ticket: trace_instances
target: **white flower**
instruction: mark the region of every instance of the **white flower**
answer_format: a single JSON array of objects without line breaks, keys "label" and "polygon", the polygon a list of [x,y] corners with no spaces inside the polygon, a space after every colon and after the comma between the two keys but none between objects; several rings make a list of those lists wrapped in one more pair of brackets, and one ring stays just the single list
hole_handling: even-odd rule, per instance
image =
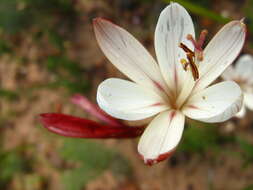
[{"label": "white flower", "polygon": [[104,81],[99,85],[97,93],[97,100],[100,107],[106,112],[116,118],[127,120],[139,120],[154,116],[155,117],[146,128],[140,139],[138,146],[138,151],[143,158],[146,164],[153,164],[166,158],[171,154],[180,141],[183,131],[186,117],[196,120],[207,122],[221,122],[230,118],[241,109],[242,99],[242,94],[240,88],[236,83],[231,81],[223,82],[208,87],[233,61],[239,53],[244,43],[246,28],[242,21],[233,21],[225,25],[211,41],[203,52],[201,47],[207,31],[202,31],[199,42],[194,40],[195,33],[193,23],[188,13],[183,7],[176,3],[172,3],[161,12],[155,32],[155,48],[158,64],[147,51],[135,38],[122,28],[110,22],[100,18],[94,19],[94,27],[95,33],[99,46],[107,57],[118,69],[133,81],[129,81],[115,78],[111,78]]},{"label": "white flower", "polygon": [[242,56],[241,56],[235,64],[235,67],[232,66],[228,67],[222,75],[222,78],[226,80],[233,80],[237,82],[240,86],[243,92],[244,98],[244,103],[242,107],[240,112],[235,115],[240,118],[244,116],[246,112],[245,106],[246,107],[251,110],[253,110],[253,57],[250,55],[246,54]]}]

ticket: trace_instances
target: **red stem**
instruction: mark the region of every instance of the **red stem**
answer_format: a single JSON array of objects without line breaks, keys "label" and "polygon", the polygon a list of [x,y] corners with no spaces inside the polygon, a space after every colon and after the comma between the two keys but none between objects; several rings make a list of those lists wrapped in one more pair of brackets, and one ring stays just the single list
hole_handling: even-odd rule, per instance
[{"label": "red stem", "polygon": [[75,117],[68,115],[56,113],[46,113],[44,114],[40,114],[40,121],[43,125],[46,128],[50,131],[59,135],[68,137],[81,138],[134,138],[140,136],[143,132],[145,128],[143,127],[131,127],[123,125],[121,125],[121,127],[100,124],[94,121]]}]

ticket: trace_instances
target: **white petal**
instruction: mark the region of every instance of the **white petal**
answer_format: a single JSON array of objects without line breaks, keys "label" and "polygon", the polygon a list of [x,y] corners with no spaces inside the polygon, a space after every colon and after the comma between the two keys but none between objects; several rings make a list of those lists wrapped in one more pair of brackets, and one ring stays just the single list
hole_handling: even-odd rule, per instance
[{"label": "white petal", "polygon": [[194,50],[193,45],[190,41],[186,39],[187,35],[190,34],[194,37],[195,36],[193,23],[190,16],[186,10],[180,5],[176,3],[172,3],[164,9],[161,13],[159,17],[155,32],[155,49],[159,65],[161,69],[163,76],[169,87],[175,91],[178,95],[185,79],[186,73],[183,68],[181,64],[180,59],[185,58],[186,60],[186,53],[178,46],[181,42],[185,44],[190,49]]},{"label": "white petal", "polygon": [[244,117],[246,113],[246,109],[244,105],[243,105],[241,109],[235,116],[239,118],[243,118]]},{"label": "white petal", "polygon": [[244,102],[245,106],[251,110],[253,110],[253,93],[244,93]]},{"label": "white petal", "polygon": [[144,132],[140,139],[138,146],[138,151],[143,158],[146,164],[150,164],[151,165],[164,159],[173,151],[178,144],[181,138],[183,132],[185,120],[185,116],[180,112],[173,110],[169,110],[171,111],[166,111],[161,113],[155,118],[151,122]]},{"label": "white petal", "polygon": [[236,64],[235,69],[238,75],[238,78],[244,80],[246,81],[244,82],[247,82],[252,83],[253,81],[253,57],[249,55],[244,55],[242,56],[238,59],[238,60]]},{"label": "white petal", "polygon": [[100,18],[94,19],[94,28],[96,37],[99,45],[102,50],[107,57],[112,63],[115,66],[123,73],[131,79],[137,83],[142,84],[146,86],[151,86],[159,89],[166,90],[166,85],[162,77],[159,67],[153,58],[141,44],[130,34],[122,28],[106,20]]},{"label": "white petal", "polygon": [[240,21],[231,21],[222,28],[215,36],[204,50],[204,59],[199,66],[200,78],[197,82],[194,90],[197,91],[204,88],[214,81],[234,60],[238,56],[243,46],[245,40],[246,30],[245,24]]},{"label": "white petal", "polygon": [[237,75],[233,66],[229,66],[222,74],[221,77],[225,80],[233,80],[237,78]]},{"label": "white petal", "polygon": [[222,122],[230,118],[240,111],[242,104],[243,96],[240,87],[234,82],[230,81],[226,81],[211,86],[191,96],[187,103],[183,109],[183,113],[187,116],[193,119],[201,121],[213,123],[214,122]]},{"label": "white petal", "polygon": [[112,78],[104,81],[99,85],[97,92],[97,101],[99,106],[106,112],[112,116],[120,119],[129,120],[138,120],[142,119],[147,118],[167,109],[169,109],[159,96],[149,89],[147,89],[135,83],[120,79]]}]

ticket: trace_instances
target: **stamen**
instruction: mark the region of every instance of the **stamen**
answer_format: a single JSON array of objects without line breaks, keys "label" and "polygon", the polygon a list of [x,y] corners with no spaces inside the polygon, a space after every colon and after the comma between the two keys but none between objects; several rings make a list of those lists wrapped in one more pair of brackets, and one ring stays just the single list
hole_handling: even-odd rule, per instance
[{"label": "stamen", "polygon": [[187,59],[188,59],[191,70],[194,80],[195,82],[198,78],[199,80],[199,72],[197,67],[194,61],[193,56],[189,53],[185,54],[187,55]]},{"label": "stamen", "polygon": [[180,61],[183,66],[184,70],[187,71],[188,64],[190,66],[193,77],[195,81],[199,78],[199,72],[197,66],[194,61],[195,60],[195,56],[194,52],[189,49],[185,44],[181,43],[179,45],[180,49],[181,48],[186,52],[187,60],[185,59],[181,59]]},{"label": "stamen", "polygon": [[203,61],[203,50],[202,46],[203,46],[205,40],[208,33],[208,31],[206,30],[202,30],[199,37],[199,40],[194,40],[193,36],[190,34],[187,35],[187,39],[191,41],[193,43],[195,50],[195,54],[198,61]]},{"label": "stamen", "polygon": [[202,46],[203,46],[205,40],[208,33],[208,31],[206,30],[202,30],[200,34],[200,35],[198,43],[199,48],[202,50]]},{"label": "stamen", "polygon": [[198,44],[196,40],[195,42],[195,40],[191,34],[188,34],[186,38],[187,38],[187,40],[191,41],[194,46],[195,49],[198,49]]},{"label": "stamen", "polygon": [[189,61],[188,63],[186,59],[181,59],[180,61],[183,66],[183,68],[186,72],[189,64]]},{"label": "stamen", "polygon": [[188,64],[190,66],[193,77],[195,81],[198,79],[199,79],[199,73],[198,68],[195,62],[196,61],[203,61],[203,51],[202,47],[204,44],[204,42],[208,33],[208,31],[206,30],[202,30],[201,32],[198,40],[195,40],[191,34],[188,34],[187,37],[188,40],[191,41],[194,47],[194,52],[188,48],[185,44],[181,43],[179,45],[180,49],[181,48],[186,52],[187,60],[183,59],[180,60],[181,64],[182,64],[185,71],[187,71]]},{"label": "stamen", "polygon": [[181,48],[187,53],[191,53],[192,56],[194,56],[194,52],[187,47],[187,46],[182,43],[180,43],[179,46]]},{"label": "stamen", "polygon": [[198,61],[203,61],[203,51],[196,51],[196,56]]}]

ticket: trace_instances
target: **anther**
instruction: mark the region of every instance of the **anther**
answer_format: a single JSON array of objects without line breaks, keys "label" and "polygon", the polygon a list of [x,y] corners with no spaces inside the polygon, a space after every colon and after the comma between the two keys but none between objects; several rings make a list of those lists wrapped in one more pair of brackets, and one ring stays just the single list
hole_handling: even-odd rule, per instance
[{"label": "anther", "polygon": [[179,46],[181,48],[187,53],[189,53],[193,56],[194,56],[194,52],[187,47],[187,46],[182,43],[180,43]]},{"label": "anther", "polygon": [[189,62],[188,62],[190,66],[191,70],[194,80],[195,82],[198,78],[199,80],[199,72],[197,67],[194,61],[193,56],[189,53],[185,54],[187,55],[187,58]]},{"label": "anther", "polygon": [[186,59],[181,59],[180,61],[183,66],[183,68],[186,72],[189,64],[189,61],[188,63]]},{"label": "anther", "polygon": [[199,77],[199,72],[197,66],[194,61],[195,61],[195,53],[188,48],[185,44],[181,43],[179,45],[180,49],[181,48],[185,51],[187,59],[188,60],[184,59],[181,59],[180,61],[183,66],[183,68],[186,72],[189,65],[192,73],[192,75],[194,80],[196,81]]}]

